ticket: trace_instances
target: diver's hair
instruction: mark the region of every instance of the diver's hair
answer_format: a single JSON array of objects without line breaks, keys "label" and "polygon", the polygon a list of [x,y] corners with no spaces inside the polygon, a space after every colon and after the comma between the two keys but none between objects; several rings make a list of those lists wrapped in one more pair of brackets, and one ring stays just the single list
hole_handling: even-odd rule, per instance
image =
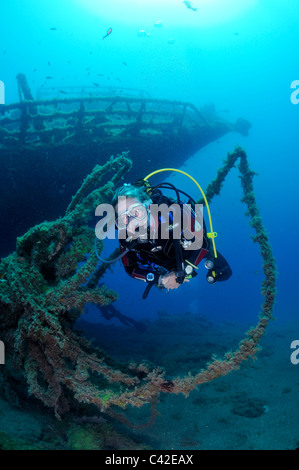
[{"label": "diver's hair", "polygon": [[117,205],[119,196],[124,196],[130,198],[135,198],[137,199],[142,203],[150,199],[144,188],[135,186],[130,184],[124,184],[124,185],[117,189],[112,199],[111,203],[114,207]]}]

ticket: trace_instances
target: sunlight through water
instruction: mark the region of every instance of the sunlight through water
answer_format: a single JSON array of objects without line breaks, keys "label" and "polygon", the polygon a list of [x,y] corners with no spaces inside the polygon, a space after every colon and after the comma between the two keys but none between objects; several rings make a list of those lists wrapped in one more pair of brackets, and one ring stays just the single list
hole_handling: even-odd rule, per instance
[{"label": "sunlight through water", "polygon": [[[172,26],[187,21],[189,25],[211,26],[213,24],[218,24],[231,21],[246,14],[249,10],[257,4],[257,0],[243,0],[240,2],[233,0],[194,0],[189,2],[180,0],[110,0],[106,2],[97,0],[74,0],[78,5],[104,20],[114,21],[117,11],[117,17],[122,19],[125,23],[137,23],[162,20],[164,24]],[[103,4],[106,5],[103,12]]]}]

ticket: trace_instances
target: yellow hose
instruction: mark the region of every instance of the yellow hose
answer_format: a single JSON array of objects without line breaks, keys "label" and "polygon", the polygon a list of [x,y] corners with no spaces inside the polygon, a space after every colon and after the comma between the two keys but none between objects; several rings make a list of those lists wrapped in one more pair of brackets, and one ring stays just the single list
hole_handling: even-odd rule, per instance
[{"label": "yellow hose", "polygon": [[202,195],[204,199],[207,209],[209,221],[210,229],[210,233],[207,234],[208,238],[211,238],[213,247],[214,253],[215,258],[217,258],[217,253],[214,239],[217,235],[218,234],[213,231],[211,215],[208,203],[205,195],[202,189],[195,179],[190,175],[184,171],[172,168],[163,168],[165,169],[160,169],[153,172],[146,176],[144,179],[145,180],[158,173],[166,171],[172,171],[177,172],[183,174],[188,177],[196,184]]}]

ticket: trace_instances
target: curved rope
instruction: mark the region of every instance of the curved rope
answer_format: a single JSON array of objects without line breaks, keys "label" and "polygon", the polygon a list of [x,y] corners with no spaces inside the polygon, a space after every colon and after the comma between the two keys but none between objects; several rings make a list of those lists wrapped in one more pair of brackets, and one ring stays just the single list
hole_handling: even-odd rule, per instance
[{"label": "curved rope", "polygon": [[[255,230],[256,234],[252,239],[260,245],[265,279],[262,284],[262,293],[266,298],[262,305],[258,323],[247,331],[246,336],[239,344],[238,348],[233,352],[227,352],[223,359],[215,359],[207,365],[207,367],[194,376],[190,374],[184,377],[178,377],[171,380],[167,380],[163,371],[158,368],[151,371],[146,371],[143,384],[139,383],[132,392],[128,389],[121,394],[106,401],[103,411],[110,414],[109,405],[114,404],[126,408],[128,404],[139,407],[146,403],[150,403],[161,393],[183,393],[186,397],[199,385],[205,383],[238,369],[243,361],[253,358],[260,349],[258,344],[272,316],[276,291],[276,278],[277,274],[275,261],[269,241],[259,213],[254,194],[252,181],[255,174],[249,167],[245,151],[241,147],[236,147],[233,153],[228,155],[222,168],[218,170],[217,177],[209,185],[206,191],[207,200],[211,201],[216,194],[220,194],[221,188],[228,173],[236,164],[237,160],[240,160],[239,168],[243,195],[242,201],[246,204],[248,209],[246,213],[251,219],[250,223]],[[124,421],[128,425],[124,417]]]},{"label": "curved rope", "polygon": [[[223,359],[215,359],[196,375],[166,380],[164,369],[149,367],[148,363],[121,365],[117,364],[72,331],[73,317],[69,314],[79,315],[87,302],[108,305],[116,299],[116,294],[103,287],[99,289],[81,288],[96,267],[96,255],[92,253],[85,264],[77,271],[77,264],[90,250],[94,237],[93,231],[87,226],[91,208],[98,202],[113,196],[114,184],[110,182],[88,194],[96,179],[113,166],[114,160],[100,170],[96,168],[74,198],[64,218],[52,223],[42,223],[17,240],[17,252],[0,261],[0,273],[3,277],[0,287],[1,334],[10,346],[13,381],[16,369],[23,372],[28,391],[47,406],[52,407],[57,417],[70,409],[69,394],[79,403],[90,404],[109,414],[111,404],[125,409],[128,405],[140,407],[147,403],[153,404],[160,393],[182,393],[186,396],[200,384],[205,383],[239,368],[242,361],[254,356],[260,348],[258,344],[272,316],[276,290],[276,266],[271,247],[256,204],[252,182],[254,174],[249,167],[245,151],[238,147],[226,159],[216,178],[207,188],[206,195],[208,202],[220,192],[226,176],[238,160],[243,196],[242,201],[247,205],[250,222],[256,233],[253,239],[260,245],[265,279],[262,284],[262,293],[265,297],[258,324],[249,330],[236,351],[226,353]],[[131,165],[130,164],[114,167],[122,172]],[[6,367],[6,377],[9,383],[10,368]],[[53,282],[53,272],[58,278]],[[61,249],[69,245],[68,251]]]},{"label": "curved rope", "polygon": [[186,396],[200,384],[211,381],[215,378],[225,375],[234,370],[238,369],[243,361],[253,357],[261,349],[258,345],[259,341],[264,334],[267,326],[272,317],[272,313],[274,306],[276,290],[276,280],[277,274],[276,265],[271,246],[256,203],[252,179],[255,174],[249,167],[246,153],[242,148],[236,147],[233,153],[228,155],[222,168],[218,170],[217,178],[211,182],[206,191],[206,196],[209,202],[217,194],[219,194],[225,178],[231,169],[235,166],[236,162],[240,159],[239,169],[241,176],[241,184],[244,196],[241,201],[247,205],[249,211],[245,214],[251,218],[250,224],[255,230],[256,234],[252,239],[260,245],[261,255],[263,259],[263,270],[265,275],[265,279],[262,284],[261,292],[265,297],[257,325],[247,331],[246,338],[241,341],[236,351],[226,353],[223,359],[215,359],[203,370],[194,376],[189,376],[173,380],[173,387],[171,387],[171,392],[176,393],[182,393]]}]

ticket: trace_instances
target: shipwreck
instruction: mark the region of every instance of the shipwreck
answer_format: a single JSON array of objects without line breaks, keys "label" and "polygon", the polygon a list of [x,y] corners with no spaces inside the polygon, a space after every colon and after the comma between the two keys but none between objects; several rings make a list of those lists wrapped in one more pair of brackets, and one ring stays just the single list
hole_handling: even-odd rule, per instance
[{"label": "shipwreck", "polygon": [[247,120],[239,118],[234,124],[222,119],[216,114],[213,105],[208,105],[199,110],[192,104],[174,100],[152,99],[144,92],[139,90],[90,87],[71,87],[63,89],[52,88],[44,89],[35,100],[25,76],[19,73],[17,77],[20,102],[0,106],[0,147],[1,169],[0,177],[1,199],[4,204],[0,216],[0,236],[8,250],[0,255],[6,254],[15,249],[16,236],[21,235],[33,225],[43,220],[52,220],[64,213],[70,199],[86,175],[91,172],[96,164],[104,164],[111,155],[127,152],[134,163],[127,177],[133,181],[160,165],[179,167],[192,155],[210,143],[217,140],[229,132],[238,132],[244,136],[248,135],[250,124]]},{"label": "shipwreck", "polygon": [[[90,222],[97,204],[109,202],[123,178],[138,177],[158,163],[167,165],[170,161],[178,166],[190,154],[225,133],[233,130],[233,126],[226,123],[208,123],[205,117],[190,104],[149,99],[144,97],[81,97],[35,101],[23,75],[18,77],[20,90],[26,99],[17,104],[2,107],[0,123],[2,170],[1,176],[2,198],[1,225],[10,238],[4,241],[7,250],[11,239],[15,245],[11,253],[0,260],[0,336],[5,346],[5,365],[0,374],[1,391],[6,399],[42,406],[60,420],[96,411],[98,420],[103,415],[129,425],[125,410],[151,404],[151,414],[147,425],[152,425],[157,415],[157,404],[161,394],[182,394],[186,397],[199,386],[238,369],[244,361],[255,357],[260,348],[259,343],[272,317],[276,292],[276,264],[254,195],[253,178],[255,174],[250,168],[245,151],[239,147],[227,156],[213,181],[207,187],[205,192],[209,205],[220,192],[231,169],[239,171],[243,202],[254,233],[253,240],[259,247],[263,263],[264,279],[260,290],[264,298],[257,324],[248,330],[245,337],[234,351],[229,351],[222,357],[212,356],[206,367],[193,374],[189,372],[176,376],[147,361],[125,363],[117,361],[79,334],[73,327],[89,302],[105,310],[107,319],[116,314],[113,305],[118,295],[102,283],[108,264],[98,262],[94,247],[95,234]],[[239,119],[238,125],[244,134],[248,132],[249,124]],[[98,241],[98,252],[102,251],[104,244]],[[62,184],[68,185],[64,193],[60,192]],[[158,142],[167,150],[162,155]],[[73,198],[68,196],[77,185]],[[150,163],[144,157],[146,151],[149,156]],[[21,236],[15,236],[22,229]]]}]

